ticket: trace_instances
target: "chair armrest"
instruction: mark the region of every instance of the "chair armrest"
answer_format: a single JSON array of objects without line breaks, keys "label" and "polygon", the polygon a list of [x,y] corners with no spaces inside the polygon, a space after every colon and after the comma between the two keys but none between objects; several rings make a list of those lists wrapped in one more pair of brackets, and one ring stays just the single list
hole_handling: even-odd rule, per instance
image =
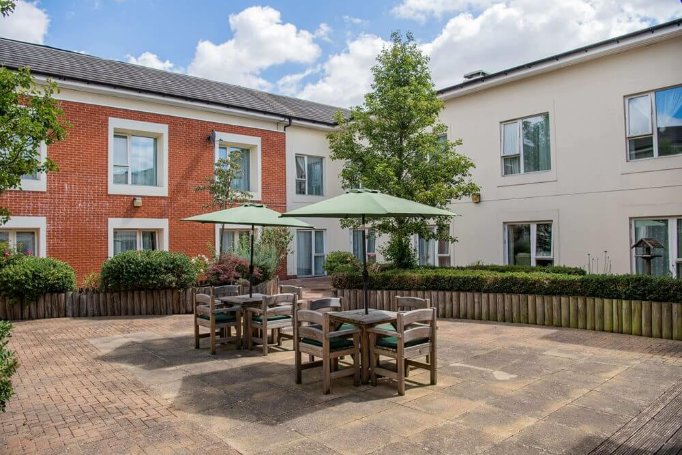
[{"label": "chair armrest", "polygon": [[241,312],[241,307],[239,306],[232,306],[230,307],[216,308],[215,313],[218,314],[222,314],[236,312]]},{"label": "chair armrest", "polygon": [[267,309],[266,314],[269,315],[285,315],[289,316],[292,315],[292,307],[290,306],[278,306],[274,307],[271,307]]},{"label": "chair armrest", "polygon": [[248,307],[247,310],[247,312],[257,314],[261,314],[261,315],[265,312],[261,309],[263,308],[253,307]]},{"label": "chair armrest", "polygon": [[360,329],[356,328],[352,329],[346,329],[342,330],[334,331],[327,333],[327,338],[331,338],[342,337],[355,334],[360,333]]},{"label": "chair armrest", "polygon": [[382,329],[376,328],[369,328],[366,330],[370,333],[372,333],[384,336],[389,336],[399,338],[403,337],[400,333],[396,332],[387,331]]}]

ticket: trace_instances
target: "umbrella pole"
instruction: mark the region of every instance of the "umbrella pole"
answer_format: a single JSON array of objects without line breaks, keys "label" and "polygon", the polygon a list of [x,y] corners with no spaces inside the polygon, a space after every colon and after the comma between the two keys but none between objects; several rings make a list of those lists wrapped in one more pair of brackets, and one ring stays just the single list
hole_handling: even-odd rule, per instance
[{"label": "umbrella pole", "polygon": [[365,314],[368,314],[368,286],[369,276],[367,266],[366,241],[365,218],[362,214],[362,247],[363,269],[362,275],[363,277],[363,294]]},{"label": "umbrella pole", "polygon": [[255,226],[253,225],[251,227],[250,250],[250,254],[249,277],[249,297],[252,297],[253,280],[254,270],[254,266],[253,262],[254,256],[254,234]]}]

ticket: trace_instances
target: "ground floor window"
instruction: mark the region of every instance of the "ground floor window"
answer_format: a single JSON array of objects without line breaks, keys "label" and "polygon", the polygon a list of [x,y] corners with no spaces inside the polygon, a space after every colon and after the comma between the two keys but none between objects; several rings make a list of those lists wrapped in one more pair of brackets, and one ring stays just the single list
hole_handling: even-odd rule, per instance
[{"label": "ground floor window", "polygon": [[321,230],[298,230],[296,235],[297,247],[297,276],[319,276],[324,275],[324,271],[323,266],[325,258],[325,231]]},{"label": "ground floor window", "polygon": [[143,230],[121,229],[115,229],[113,233],[114,251],[114,255],[127,251],[134,250],[155,250],[159,249],[159,232],[156,230]]},{"label": "ground floor window", "polygon": [[[632,220],[632,230],[633,244],[642,238],[653,238],[659,241],[665,248],[656,250],[653,253],[661,255],[651,260],[651,273],[655,276],[659,276],[672,275],[682,279],[682,217],[667,218],[637,219]],[[638,274],[644,274],[645,264],[643,259],[636,256],[636,252],[633,249],[633,258],[634,272]]]},{"label": "ground floor window", "polygon": [[[420,236],[417,236],[416,241],[417,246],[418,262],[420,266],[430,266],[447,267],[451,266],[450,242],[445,240],[426,239]],[[435,232],[435,227],[428,228],[431,232]]]},{"label": "ground floor window", "polygon": [[19,252],[26,255],[37,255],[37,246],[38,232],[34,230],[12,230],[4,229],[0,231],[0,244],[4,244],[11,248],[15,249]]},{"label": "ground floor window", "polygon": [[554,264],[552,226],[552,222],[535,222],[531,223],[511,223],[505,224],[504,238],[505,246],[505,263],[511,265],[542,266],[548,266]]},{"label": "ground floor window", "polygon": [[[376,262],[376,231],[373,229],[367,229],[365,238],[366,246],[367,262],[372,263]],[[352,252],[357,259],[362,262],[362,229],[355,229],[351,231],[352,237]]]},{"label": "ground floor window", "polygon": [[249,239],[250,234],[250,230],[232,229],[223,229],[220,243],[221,253],[230,252],[236,251],[241,242],[245,239]]}]

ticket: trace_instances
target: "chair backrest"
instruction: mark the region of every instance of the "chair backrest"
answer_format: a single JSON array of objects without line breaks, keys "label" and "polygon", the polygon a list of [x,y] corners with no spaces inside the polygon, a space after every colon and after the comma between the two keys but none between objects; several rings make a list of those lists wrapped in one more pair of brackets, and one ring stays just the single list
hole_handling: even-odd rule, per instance
[{"label": "chair backrest", "polygon": [[397,307],[398,311],[407,311],[417,309],[421,309],[430,308],[431,304],[430,299],[425,299],[414,297],[405,297],[399,296],[396,298],[397,302]]},{"label": "chair backrest", "polygon": [[296,295],[299,300],[303,299],[303,287],[296,286],[292,285],[279,285],[279,292],[280,294],[287,293],[291,293]]},{"label": "chair backrest", "polygon": [[428,338],[433,341],[436,335],[436,308],[420,309],[398,313],[397,318],[397,332],[402,334],[403,341],[407,343],[415,339]]},{"label": "chair backrest", "polygon": [[217,298],[231,296],[235,296],[240,294],[240,285],[224,285],[222,286],[217,286],[213,287],[213,295]]},{"label": "chair backrest", "polygon": [[279,314],[283,314],[285,313],[289,315],[294,314],[293,309],[296,305],[296,294],[287,293],[285,294],[277,294],[269,296],[265,296],[263,300],[262,309],[265,312],[271,312],[281,306],[281,310],[276,312]]},{"label": "chair backrest", "polygon": [[205,313],[205,311],[198,312],[198,307],[207,307],[211,313],[215,310],[215,299],[211,295],[207,294],[197,293],[194,297],[194,302],[195,314],[201,313]]},{"label": "chair backrest", "polygon": [[314,300],[309,303],[309,310],[320,312],[339,311],[341,310],[341,298],[322,298]]},{"label": "chair backrest", "polygon": [[294,330],[297,344],[304,338],[316,340],[320,343],[324,343],[325,334],[329,332],[329,318],[327,314],[311,310],[301,309],[296,312],[296,320]]}]

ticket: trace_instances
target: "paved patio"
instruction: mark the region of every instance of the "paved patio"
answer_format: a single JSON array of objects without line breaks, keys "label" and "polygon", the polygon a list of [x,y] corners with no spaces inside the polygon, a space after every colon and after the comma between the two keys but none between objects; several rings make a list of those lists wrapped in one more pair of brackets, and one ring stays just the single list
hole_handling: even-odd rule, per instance
[{"label": "paved patio", "polygon": [[604,333],[475,322],[443,321],[439,323],[439,385],[429,387],[426,374],[411,374],[406,396],[399,397],[390,385],[353,387],[350,379],[333,382],[332,395],[322,396],[319,376],[311,370],[304,372],[304,386],[294,384],[292,345],[265,358],[255,352],[220,350],[215,357],[193,347],[191,316],[41,320],[17,323],[11,345],[18,353],[22,365],[14,380],[17,393],[0,419],[0,451],[6,453],[406,453],[524,453],[626,453],[680,453],[682,445],[682,343]]}]

